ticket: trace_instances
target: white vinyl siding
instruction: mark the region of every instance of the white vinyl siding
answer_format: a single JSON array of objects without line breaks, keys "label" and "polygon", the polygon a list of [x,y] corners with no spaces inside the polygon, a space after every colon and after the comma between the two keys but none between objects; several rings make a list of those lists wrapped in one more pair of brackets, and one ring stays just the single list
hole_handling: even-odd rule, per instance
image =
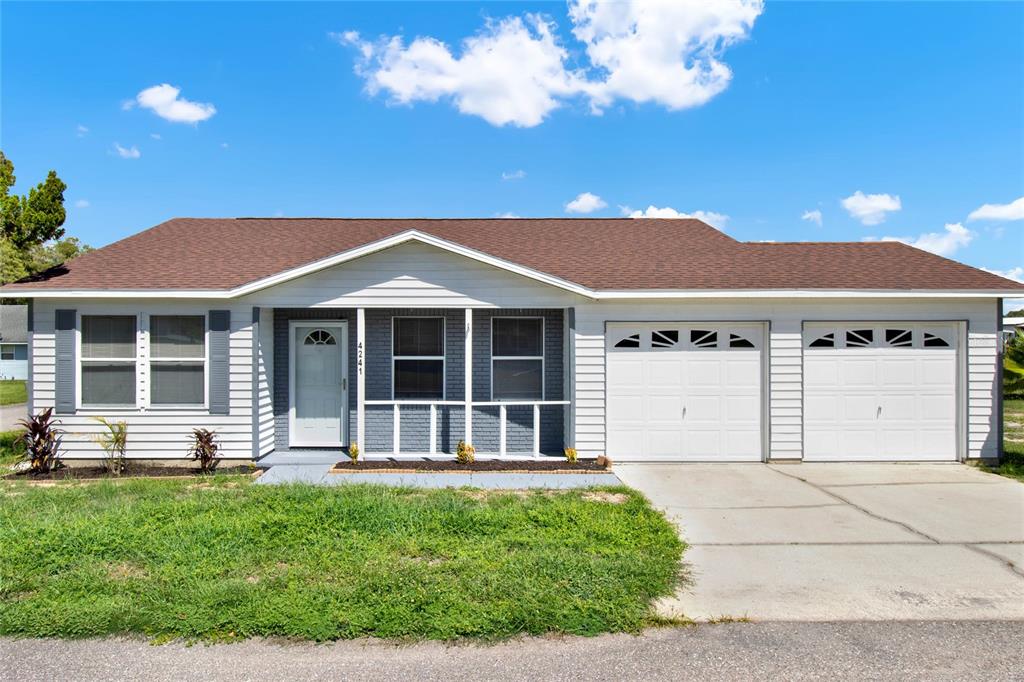
[{"label": "white vinyl siding", "polygon": [[274,450],[275,432],[275,425],[273,404],[274,348],[274,316],[272,308],[261,308],[259,319],[259,337],[257,341],[257,398],[258,402],[257,419],[258,452],[262,456]]},{"label": "white vinyl siding", "polygon": [[516,274],[422,243],[407,243],[302,277],[244,297],[252,305],[288,307],[387,307],[391,308],[488,307],[521,307],[531,308],[564,307],[579,299],[576,295]]},{"label": "white vinyl siding", "polygon": [[[90,437],[104,428],[90,417],[97,416],[126,421],[128,425],[128,456],[137,459],[175,459],[185,457],[193,428],[208,428],[216,431],[223,457],[252,459],[252,306],[225,305],[223,301],[168,302],[155,300],[143,300],[127,302],[85,299],[67,300],[37,300],[34,310],[33,354],[33,404],[36,411],[55,405],[55,339],[54,335],[55,313],[56,309],[75,309],[80,315],[137,315],[140,329],[147,329],[149,314],[206,315],[211,309],[231,309],[231,326],[229,340],[229,388],[230,410],[228,415],[211,415],[206,408],[181,407],[167,408],[80,408],[75,414],[59,416],[60,426],[65,432],[63,446],[67,459],[96,458],[101,452]],[[148,361],[149,347],[144,333],[137,350],[140,358],[136,387],[137,395],[149,395]]]}]

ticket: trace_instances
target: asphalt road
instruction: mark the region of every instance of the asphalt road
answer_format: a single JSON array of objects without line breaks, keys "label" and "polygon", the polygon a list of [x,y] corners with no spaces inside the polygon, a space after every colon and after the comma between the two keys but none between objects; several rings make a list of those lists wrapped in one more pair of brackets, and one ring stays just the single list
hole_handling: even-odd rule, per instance
[{"label": "asphalt road", "polygon": [[34,680],[312,680],[345,679],[398,680],[487,680],[510,679],[551,680],[739,680],[762,679],[809,680],[1024,680],[1024,649],[1021,645],[1021,622],[974,622],[737,623],[651,630],[641,636],[613,635],[590,638],[532,638],[494,645],[391,644],[374,641],[341,642],[327,645],[276,643],[258,640],[226,645],[152,645],[136,638],[74,641],[0,639],[0,679],[9,681]]}]

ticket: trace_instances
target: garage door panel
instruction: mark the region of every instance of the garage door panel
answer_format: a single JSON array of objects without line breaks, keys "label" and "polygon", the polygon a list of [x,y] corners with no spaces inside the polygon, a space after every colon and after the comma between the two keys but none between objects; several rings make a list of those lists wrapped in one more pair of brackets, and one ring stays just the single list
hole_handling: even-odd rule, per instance
[{"label": "garage door panel", "polygon": [[[881,460],[934,461],[955,459],[957,447],[957,357],[955,325],[951,323],[807,323],[804,332],[804,417],[805,459],[810,461],[849,460],[877,461]],[[951,347],[924,345],[928,338],[943,338]],[[872,330],[872,334],[846,334],[851,330]],[[893,330],[910,330],[913,335],[889,333]],[[828,381],[834,376],[838,378],[834,384]]]},{"label": "garage door panel", "polygon": [[841,362],[839,368],[840,382],[843,387],[848,389],[855,388],[868,388],[873,390],[877,385],[876,361],[868,359],[852,359],[845,362]]},{"label": "garage door panel", "polygon": [[[708,461],[759,461],[762,449],[761,348],[763,344],[763,328],[759,325],[731,325],[671,323],[610,324],[606,342],[608,373],[608,453],[617,460]],[[754,349],[729,347],[736,333],[755,345]],[[616,346],[621,339],[634,336],[639,339],[624,346]]]}]

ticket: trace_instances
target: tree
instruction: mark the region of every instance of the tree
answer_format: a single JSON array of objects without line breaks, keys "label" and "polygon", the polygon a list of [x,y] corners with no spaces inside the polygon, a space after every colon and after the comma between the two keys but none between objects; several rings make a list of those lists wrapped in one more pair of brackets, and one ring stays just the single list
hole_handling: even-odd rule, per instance
[{"label": "tree", "polygon": [[15,281],[58,265],[92,249],[75,238],[63,239],[65,232],[62,226],[66,218],[63,193],[66,187],[54,170],[49,172],[45,181],[30,189],[27,196],[11,195],[11,189],[16,181],[13,164],[0,150],[0,284]]},{"label": "tree", "polygon": [[62,226],[66,218],[63,193],[67,186],[52,169],[45,181],[30,189],[27,196],[11,195],[10,190],[16,182],[13,163],[0,150],[0,226],[4,238],[19,250],[63,237],[64,233]]},{"label": "tree", "polygon": [[1024,308],[1008,312],[1005,316],[1008,317],[1024,317]]}]

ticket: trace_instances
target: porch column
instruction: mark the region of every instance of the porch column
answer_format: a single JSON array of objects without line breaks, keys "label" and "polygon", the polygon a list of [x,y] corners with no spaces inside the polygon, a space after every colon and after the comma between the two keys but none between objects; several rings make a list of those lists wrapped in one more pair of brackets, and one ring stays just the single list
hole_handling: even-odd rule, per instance
[{"label": "porch column", "polygon": [[357,378],[357,446],[359,450],[359,457],[363,459],[366,455],[365,450],[365,320],[365,308],[358,308],[356,319],[357,356],[356,360]]},{"label": "porch column", "polygon": [[464,390],[465,408],[465,441],[467,445],[472,445],[472,390],[473,386],[472,377],[472,347],[473,325],[473,310],[470,308],[465,308],[465,348],[464,355],[465,365],[464,374],[465,386]]}]

